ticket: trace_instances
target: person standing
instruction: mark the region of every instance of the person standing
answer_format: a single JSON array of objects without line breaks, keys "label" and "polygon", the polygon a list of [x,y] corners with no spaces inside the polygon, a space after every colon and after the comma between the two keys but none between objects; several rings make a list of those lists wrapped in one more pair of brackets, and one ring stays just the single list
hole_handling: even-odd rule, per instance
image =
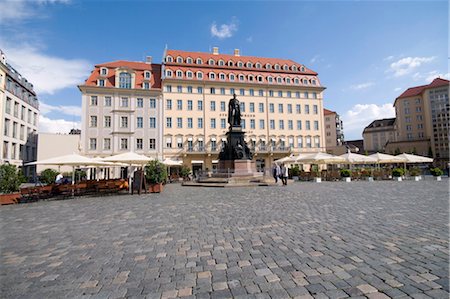
[{"label": "person standing", "polygon": [[288,167],[284,164],[283,163],[281,170],[282,181],[283,185],[287,185],[288,173]]},{"label": "person standing", "polygon": [[278,179],[281,175],[281,170],[279,165],[275,163],[273,166],[272,173],[273,171],[273,176],[275,180],[275,183],[278,183]]}]

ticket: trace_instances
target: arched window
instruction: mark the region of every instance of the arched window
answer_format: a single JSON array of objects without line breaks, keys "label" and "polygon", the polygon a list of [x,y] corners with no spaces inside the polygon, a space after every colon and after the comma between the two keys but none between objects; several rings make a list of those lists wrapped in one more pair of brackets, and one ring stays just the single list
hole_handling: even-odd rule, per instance
[{"label": "arched window", "polygon": [[280,68],[281,67],[277,64],[275,64],[274,68],[276,69],[274,70],[279,70]]},{"label": "arched window", "polygon": [[220,66],[224,66],[224,61],[223,60],[219,60],[218,65]]},{"label": "arched window", "polygon": [[224,73],[220,73],[219,77],[221,81],[222,80],[225,80],[225,74]]},{"label": "arched window", "polygon": [[197,58],[196,60],[196,64],[202,64],[203,63],[201,58]]},{"label": "arched window", "polygon": [[257,81],[259,82],[263,82],[263,77],[260,75],[257,76]]},{"label": "arched window", "polygon": [[271,64],[267,63],[265,67],[267,69],[271,69],[272,68]]},{"label": "arched window", "polygon": [[281,77],[277,77],[277,83],[282,83],[282,81],[283,81]]},{"label": "arched window", "polygon": [[305,72],[305,67],[303,65],[301,68],[301,72]]},{"label": "arched window", "polygon": [[303,79],[303,84],[306,85],[308,84],[308,80],[307,79]]},{"label": "arched window", "polygon": [[177,63],[183,63],[183,58],[179,56],[177,58]]},{"label": "arched window", "polygon": [[186,74],[188,78],[192,78],[193,77],[193,73],[191,71],[187,71]]},{"label": "arched window", "polygon": [[290,78],[286,78],[286,82],[287,84],[291,84],[291,79]]},{"label": "arched window", "polygon": [[166,62],[171,62],[169,63],[173,62],[173,58],[171,56],[167,56],[166,58]]},{"label": "arched window", "polygon": [[273,78],[270,76],[268,76],[267,79],[269,83],[272,83],[273,82]]},{"label": "arched window", "polygon": [[239,81],[244,81],[244,75],[239,75]]},{"label": "arched window", "polygon": [[166,70],[166,77],[172,77],[172,71],[170,70]]},{"label": "arched window", "polygon": [[203,73],[201,72],[197,72],[197,79],[203,79]]},{"label": "arched window", "polygon": [[283,70],[288,71],[286,70],[290,70],[289,69],[288,65],[284,65],[283,68]]},{"label": "arched window", "polygon": [[146,79],[150,79],[151,77],[151,73],[149,71],[145,71],[144,74],[144,78]]},{"label": "arched window", "polygon": [[229,61],[228,62],[228,66],[234,66],[234,62],[231,60]]},{"label": "arched window", "polygon": [[131,87],[131,74],[130,74],[126,72],[121,72],[119,75],[119,88],[126,88],[130,89]]},{"label": "arched window", "polygon": [[192,58],[188,57],[186,60],[186,63],[190,64],[194,63],[193,62]]},{"label": "arched window", "polygon": [[183,75],[182,71],[178,70],[176,73],[176,76],[179,78],[181,78]]},{"label": "arched window", "polygon": [[256,63],[255,67],[257,68],[261,68],[261,64],[260,63]]},{"label": "arched window", "polygon": [[253,75],[248,75],[248,81],[250,81],[250,82],[254,80],[254,79]]},{"label": "arched window", "polygon": [[215,63],[216,62],[212,59],[209,59],[208,64],[210,65],[214,65]]},{"label": "arched window", "polygon": [[229,80],[232,81],[236,80],[235,79],[235,75],[234,74],[230,74],[229,76]]},{"label": "arched window", "polygon": [[215,76],[216,78],[215,73],[209,73],[209,79],[211,80],[215,80]]},{"label": "arched window", "polygon": [[253,64],[251,62],[247,62],[246,66],[249,68],[253,67]]},{"label": "arched window", "polygon": [[108,69],[104,67],[103,67],[99,70],[102,70],[100,72],[102,76],[106,76],[108,71]]},{"label": "arched window", "polygon": [[297,78],[295,78],[294,81],[295,84],[299,84],[299,79]]},{"label": "arched window", "polygon": [[314,85],[316,85],[316,80],[314,78],[312,81],[313,86]]},{"label": "arched window", "polygon": [[298,69],[296,65],[292,65],[291,70],[293,71],[297,71]]},{"label": "arched window", "polygon": [[237,66],[238,64],[238,67],[243,67],[243,63],[242,62],[238,62]]}]

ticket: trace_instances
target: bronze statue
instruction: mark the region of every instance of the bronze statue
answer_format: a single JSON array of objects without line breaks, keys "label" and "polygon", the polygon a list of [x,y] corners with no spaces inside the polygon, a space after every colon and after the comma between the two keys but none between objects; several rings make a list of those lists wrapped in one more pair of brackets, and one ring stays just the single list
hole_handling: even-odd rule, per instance
[{"label": "bronze statue", "polygon": [[240,105],[239,101],[236,97],[236,94],[233,94],[233,98],[229,100],[228,120],[229,125],[230,123],[230,127],[237,126],[241,126],[241,120]]}]

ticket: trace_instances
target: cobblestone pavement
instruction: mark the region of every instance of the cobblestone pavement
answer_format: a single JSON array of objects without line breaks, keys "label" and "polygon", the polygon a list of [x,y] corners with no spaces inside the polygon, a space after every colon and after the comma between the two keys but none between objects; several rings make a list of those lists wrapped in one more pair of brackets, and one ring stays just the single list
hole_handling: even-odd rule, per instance
[{"label": "cobblestone pavement", "polygon": [[177,184],[168,185],[162,194],[84,198],[0,207],[1,231],[0,277],[2,298],[231,298],[357,298],[449,298],[448,252],[449,246],[448,181],[399,182],[376,182],[290,183],[287,187],[217,188],[182,187]]}]

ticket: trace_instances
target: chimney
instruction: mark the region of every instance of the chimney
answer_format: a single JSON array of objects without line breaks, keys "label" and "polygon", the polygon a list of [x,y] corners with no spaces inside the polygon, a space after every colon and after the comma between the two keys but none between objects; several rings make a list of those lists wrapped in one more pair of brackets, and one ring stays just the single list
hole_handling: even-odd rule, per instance
[{"label": "chimney", "polygon": [[234,56],[240,56],[240,52],[239,49],[235,49],[234,52]]},{"label": "chimney", "polygon": [[152,56],[146,56],[145,63],[147,64],[151,64],[152,62]]},{"label": "chimney", "polygon": [[218,55],[219,53],[219,48],[217,47],[213,47],[213,55]]}]

